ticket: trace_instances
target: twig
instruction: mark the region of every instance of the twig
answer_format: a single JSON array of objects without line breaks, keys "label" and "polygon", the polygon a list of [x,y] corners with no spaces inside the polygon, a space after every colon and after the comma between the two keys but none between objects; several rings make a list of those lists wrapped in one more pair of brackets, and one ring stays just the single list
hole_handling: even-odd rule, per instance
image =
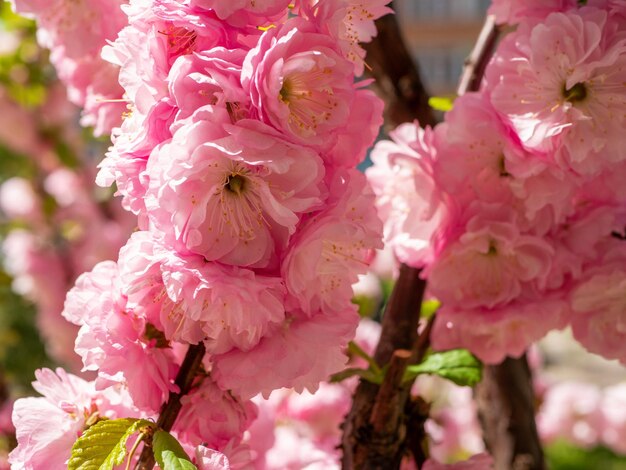
[{"label": "twig", "polygon": [[488,15],[484,23],[478,38],[472,51],[466,60],[456,93],[460,96],[469,91],[478,91],[487,65],[493,53],[498,40],[500,31],[495,22],[495,17],[492,15]]},{"label": "twig", "polygon": [[[201,369],[202,361],[206,351],[204,344],[205,343],[201,342],[196,345],[190,345],[182,364],[176,377],[175,382],[180,391],[178,393],[170,392],[167,403],[163,403],[157,423],[157,427],[169,432],[172,428],[179,413],[182,407],[181,398],[187,394],[191,389],[194,381]],[[154,467],[155,461],[152,447],[145,444],[137,464],[134,470],[150,470]]]},{"label": "twig", "polygon": [[[374,433],[372,426],[372,415],[380,387],[367,381],[361,381],[355,392],[352,409],[344,421],[342,444],[343,452],[342,465],[344,469],[355,469],[380,468],[391,469],[399,467],[405,444],[405,425],[401,420],[397,420],[383,432]],[[379,365],[390,363],[395,352],[403,349],[412,351],[411,357],[416,358],[417,329],[421,304],[426,285],[424,280],[420,278],[420,271],[402,264],[399,276],[383,317],[381,337],[373,358]],[[376,411],[380,414],[394,415],[403,411],[409,395],[410,384],[402,387],[390,387],[385,393],[395,397],[386,399],[386,410]],[[393,446],[384,447],[379,443],[393,443]],[[379,444],[374,445],[372,438]],[[393,456],[391,449],[395,449]]]},{"label": "twig", "polygon": [[385,101],[385,121],[392,126],[418,119],[421,125],[434,125],[436,121],[434,114],[428,103],[429,95],[420,77],[419,69],[405,43],[395,15],[387,15],[376,21],[377,37],[370,43],[364,45],[367,55],[367,62],[370,67],[369,73],[376,81],[374,85]]}]

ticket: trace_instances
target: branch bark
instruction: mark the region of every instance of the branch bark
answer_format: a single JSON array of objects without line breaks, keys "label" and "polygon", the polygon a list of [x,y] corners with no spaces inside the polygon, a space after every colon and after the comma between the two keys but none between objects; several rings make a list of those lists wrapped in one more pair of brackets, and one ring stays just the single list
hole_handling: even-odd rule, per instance
[{"label": "branch bark", "polygon": [[364,45],[367,55],[366,62],[369,69],[369,75],[376,80],[374,86],[385,102],[385,121],[393,126],[418,119],[421,125],[434,125],[436,121],[434,114],[428,103],[429,95],[420,77],[419,69],[406,46],[395,15],[387,15],[376,21],[377,37],[371,42]]},{"label": "branch bark", "polygon": [[489,14],[486,19],[474,47],[466,61],[464,67],[457,90],[459,96],[468,91],[478,91],[480,87],[488,62],[492,56],[498,41],[500,31],[495,22],[495,17]]},{"label": "branch bark", "polygon": [[519,359],[506,358],[500,365],[484,367],[483,379],[474,391],[486,445],[494,459],[496,470],[545,470],[543,452],[537,431],[535,420],[534,393],[532,386],[531,373],[525,356]]},{"label": "branch bark", "polygon": [[[403,372],[409,362],[400,360],[405,354],[401,352],[398,358],[398,350],[411,350],[410,359],[415,359],[418,353],[416,347],[417,343],[424,344],[417,341],[417,330],[421,304],[426,284],[420,277],[420,271],[402,264],[399,276],[383,317],[381,337],[373,359],[380,365],[391,363],[387,375],[391,382],[384,385],[385,391],[379,386],[363,380],[359,384],[353,398],[353,406],[343,424],[343,433],[342,444],[343,452],[342,465],[344,469],[398,469],[406,446],[406,424],[403,419],[396,419],[387,426],[380,425],[378,419],[382,416],[399,416],[405,408],[409,395],[409,385],[398,385],[393,381],[400,368]],[[374,416],[375,403],[378,408]],[[426,335],[431,329],[427,328]]]},{"label": "branch bark", "polygon": [[[189,393],[197,376],[201,369],[202,363],[206,350],[203,341],[196,345],[190,345],[185,357],[176,377],[175,382],[180,391],[178,393],[170,392],[167,402],[163,404],[156,424],[158,428],[162,429],[169,432],[172,428],[179,414],[182,407],[181,398]],[[149,470],[153,469],[155,462],[154,454],[150,442],[146,442],[143,448],[135,470]]]},{"label": "branch bark", "polygon": [[[417,119],[423,125],[434,125],[437,121],[428,103],[429,96],[421,79],[418,68],[406,46],[395,16],[388,15],[376,21],[378,36],[370,43],[365,45],[370,76],[376,79],[377,92],[385,102],[385,121],[392,126]],[[367,381],[361,380],[354,395],[352,408],[343,423],[342,447],[343,451],[342,464],[343,469],[361,469],[376,468],[393,469],[399,467],[405,449],[406,423],[399,419],[385,430],[384,436],[374,436],[374,441],[394,442],[393,448],[388,447],[372,446],[373,425],[371,420],[374,404],[381,388]],[[388,364],[396,350],[411,350],[414,358],[420,309],[426,283],[420,276],[421,270],[402,265],[399,276],[383,317],[381,337],[373,359],[380,365]],[[386,413],[395,414],[389,409],[390,405],[398,412],[403,411],[407,405],[409,394],[408,386],[391,388],[393,399],[388,400]],[[395,368],[402,367],[396,358]]]}]

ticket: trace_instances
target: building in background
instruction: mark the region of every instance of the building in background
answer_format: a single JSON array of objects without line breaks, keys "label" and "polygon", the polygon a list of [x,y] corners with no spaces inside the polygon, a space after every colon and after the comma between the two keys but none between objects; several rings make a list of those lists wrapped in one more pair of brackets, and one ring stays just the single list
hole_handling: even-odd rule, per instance
[{"label": "building in background", "polygon": [[469,54],[482,26],[490,0],[394,0],[394,8],[407,42],[420,66],[421,74],[429,92],[434,95],[454,93],[465,59]]}]

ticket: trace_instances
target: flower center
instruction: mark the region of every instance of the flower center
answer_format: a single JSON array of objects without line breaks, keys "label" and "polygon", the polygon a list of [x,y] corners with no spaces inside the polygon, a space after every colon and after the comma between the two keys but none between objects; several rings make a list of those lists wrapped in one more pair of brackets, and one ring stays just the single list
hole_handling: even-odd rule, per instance
[{"label": "flower center", "polygon": [[158,32],[166,36],[168,48],[168,57],[173,62],[178,56],[189,54],[194,51],[198,35],[194,30],[190,30],[183,27],[178,27],[170,25],[165,31],[160,31]]},{"label": "flower center", "polygon": [[562,93],[565,100],[571,103],[579,102],[584,100],[587,95],[587,90],[585,84],[580,82],[575,84],[575,85],[568,89],[563,84],[563,89]]},{"label": "flower center", "polygon": [[239,174],[232,174],[227,177],[225,184],[225,189],[234,194],[239,195],[244,191],[247,184],[246,178]]},{"label": "flower center", "polygon": [[284,78],[283,85],[279,92],[279,100],[289,107],[289,126],[298,133],[305,136],[315,134],[319,125],[327,123],[333,115],[333,111],[338,105],[331,84],[332,77],[330,68],[315,68],[306,72],[295,72]]}]

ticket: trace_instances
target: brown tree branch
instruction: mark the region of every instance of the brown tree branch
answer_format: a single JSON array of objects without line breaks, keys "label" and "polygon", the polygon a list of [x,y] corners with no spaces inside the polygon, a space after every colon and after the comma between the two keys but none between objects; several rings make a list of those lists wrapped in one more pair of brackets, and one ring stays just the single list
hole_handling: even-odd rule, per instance
[{"label": "brown tree branch", "polygon": [[492,56],[498,41],[500,31],[495,22],[495,17],[489,14],[486,19],[473,49],[466,61],[464,67],[457,90],[459,96],[468,91],[478,91],[480,87],[487,65]]},{"label": "brown tree branch", "polygon": [[[352,408],[344,422],[342,443],[343,453],[342,465],[344,469],[367,469],[381,468],[390,469],[399,468],[405,447],[406,425],[403,420],[395,420],[391,426],[375,428],[372,423],[374,407],[380,392],[380,386],[361,380],[354,395]],[[377,363],[383,365],[391,362],[395,351],[403,349],[412,351],[411,358],[416,359],[417,329],[421,304],[426,284],[420,277],[420,270],[401,265],[400,273],[383,317],[381,337],[374,356]],[[385,400],[386,410],[377,410],[377,416],[384,415],[396,416],[404,410],[409,396],[410,384],[394,387],[392,382],[385,392]],[[396,358],[394,367],[396,371],[403,365],[402,372],[408,363],[401,362]],[[384,406],[379,398],[379,407]]]},{"label": "brown tree branch", "polygon": [[531,373],[525,356],[519,359],[506,358],[500,365],[484,367],[482,382],[474,389],[485,442],[487,447],[494,459],[496,470],[545,470],[543,452],[537,431],[535,420],[534,392],[532,386]]},{"label": "brown tree branch", "polygon": [[436,121],[434,114],[428,103],[429,95],[420,77],[419,69],[405,43],[395,15],[387,15],[376,21],[377,36],[371,43],[363,45],[367,53],[366,62],[369,67],[369,75],[376,80],[374,86],[385,102],[385,121],[392,126],[418,119],[421,125],[434,125]]},{"label": "brown tree branch", "polygon": [[[385,102],[385,121],[392,126],[417,119],[423,125],[434,125],[436,121],[434,114],[428,103],[429,96],[421,80],[418,68],[405,44],[395,15],[388,15],[376,21],[378,36],[369,44],[365,45],[370,75],[375,78],[377,91]],[[343,469],[383,468],[388,469],[398,468],[404,451],[405,422],[397,422],[386,430],[387,435],[376,439],[399,443],[392,458],[388,457],[389,452],[385,451],[386,461],[381,461],[380,451],[371,452],[372,424],[371,418],[374,404],[379,393],[379,386],[369,382],[361,380],[354,394],[352,408],[343,423],[342,447],[343,451],[342,464]],[[374,357],[377,363],[381,365],[389,363],[395,351],[401,349],[415,351],[420,309],[426,283],[420,276],[420,270],[402,264],[399,276],[382,320],[382,332]],[[409,389],[405,387],[390,388],[387,393],[395,390],[395,397],[390,403],[399,410],[404,410],[409,396]],[[388,408],[385,413],[393,413]]]},{"label": "brown tree branch", "polygon": [[[182,407],[181,398],[189,393],[197,376],[201,370],[202,362],[206,351],[203,341],[195,345],[190,345],[185,357],[176,377],[175,382],[180,391],[178,393],[170,392],[167,402],[163,404],[156,424],[158,428],[162,429],[169,432],[172,428],[179,413]],[[152,470],[155,464],[155,459],[150,442],[146,442],[143,449],[137,464],[134,470]]]}]

